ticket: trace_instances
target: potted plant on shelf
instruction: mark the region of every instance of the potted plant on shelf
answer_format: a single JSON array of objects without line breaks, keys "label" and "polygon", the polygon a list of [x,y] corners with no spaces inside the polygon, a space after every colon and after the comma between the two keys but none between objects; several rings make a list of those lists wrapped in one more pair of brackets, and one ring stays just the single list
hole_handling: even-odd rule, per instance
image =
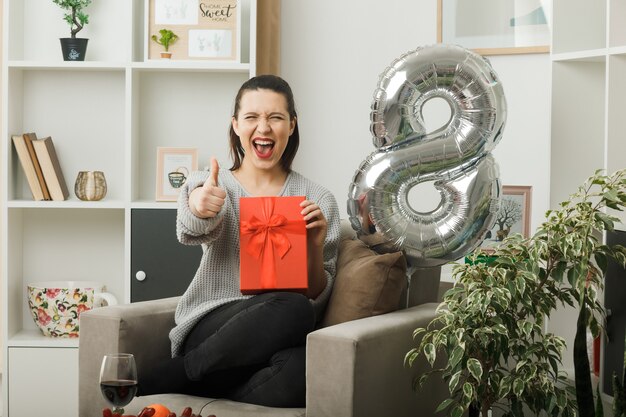
[{"label": "potted plant on shelf", "polygon": [[[590,369],[585,347],[582,359],[579,343],[575,340],[574,359],[576,370],[576,399],[567,383],[567,377],[559,368],[565,343],[563,339],[545,331],[544,322],[559,305],[567,304],[579,308],[578,332],[590,329],[595,336],[599,333],[604,310],[596,298],[597,291],[602,287],[602,276],[610,257],[626,265],[626,248],[620,246],[610,247],[599,243],[599,236],[603,230],[611,230],[616,219],[606,209],[623,209],[626,205],[626,169],[609,176],[604,176],[598,171],[566,202],[562,203],[559,210],[549,211],[546,220],[531,238],[525,239],[519,235],[508,237],[496,249],[492,263],[476,262],[479,253],[473,255],[473,261],[454,267],[455,286],[445,294],[439,315],[425,328],[415,329],[414,336],[423,335],[419,345],[407,353],[405,360],[411,365],[419,355],[424,355],[434,368],[437,352],[443,351],[448,359],[443,367],[432,370],[415,381],[418,387],[433,373],[440,372],[449,385],[450,398],[441,403],[439,410],[447,410],[451,416],[459,417],[468,409],[471,416],[487,416],[490,409],[502,408],[506,416],[522,416],[524,405],[535,415],[539,414],[573,416],[575,408],[585,409],[590,383],[581,383],[591,375],[578,370]],[[593,392],[590,396],[593,411]]]},{"label": "potted plant on shelf", "polygon": [[169,50],[169,46],[176,41],[179,37],[172,31],[168,29],[162,29],[158,31],[160,35],[159,39],[156,35],[151,35],[151,39],[157,43],[163,46],[164,50],[161,53],[161,57],[167,59],[171,58],[172,54]]},{"label": "potted plant on shelf", "polygon": [[91,0],[53,0],[53,2],[66,12],[63,19],[70,25],[71,38],[60,38],[64,61],[84,61],[88,40],[89,39],[76,37],[77,33],[81,31],[85,25],[89,23],[89,16],[83,11],[91,2]]}]

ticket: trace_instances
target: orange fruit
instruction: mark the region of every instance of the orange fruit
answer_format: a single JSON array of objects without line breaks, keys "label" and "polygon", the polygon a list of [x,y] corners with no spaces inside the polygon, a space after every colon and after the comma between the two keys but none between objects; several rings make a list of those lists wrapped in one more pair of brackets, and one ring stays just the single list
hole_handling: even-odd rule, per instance
[{"label": "orange fruit", "polygon": [[168,408],[161,404],[152,404],[145,407],[148,408],[152,408],[156,411],[153,415],[153,417],[166,417],[170,414],[170,410]]}]

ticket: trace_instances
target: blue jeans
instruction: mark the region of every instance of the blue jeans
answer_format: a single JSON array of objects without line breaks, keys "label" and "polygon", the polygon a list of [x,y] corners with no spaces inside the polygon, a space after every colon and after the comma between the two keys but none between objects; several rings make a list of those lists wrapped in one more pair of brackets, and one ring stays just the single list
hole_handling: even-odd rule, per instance
[{"label": "blue jeans", "polygon": [[[303,407],[305,403],[305,346],[307,334],[314,329],[315,319],[313,308],[308,298],[300,294],[285,292],[273,292],[261,294],[244,300],[232,302],[213,310],[200,320],[189,334],[183,346],[183,358],[174,358],[171,363],[155,369],[144,380],[140,379],[140,396],[159,392],[179,392],[216,398],[226,398],[237,401],[273,407]],[[168,387],[152,385],[151,380],[158,377],[171,381]]]}]

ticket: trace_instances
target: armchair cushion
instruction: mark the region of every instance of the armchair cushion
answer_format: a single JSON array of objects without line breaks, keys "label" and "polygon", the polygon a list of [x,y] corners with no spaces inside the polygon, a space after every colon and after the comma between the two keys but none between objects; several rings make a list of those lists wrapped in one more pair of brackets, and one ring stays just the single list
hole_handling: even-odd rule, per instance
[{"label": "armchair cushion", "polygon": [[322,327],[329,326],[353,320],[386,313],[397,310],[401,304],[401,298],[407,287],[407,279],[406,275],[407,265],[404,255],[400,252],[396,252],[379,254],[372,250],[363,242],[357,239],[345,239],[340,242],[339,254],[337,264],[337,273],[332,293],[322,323]]}]

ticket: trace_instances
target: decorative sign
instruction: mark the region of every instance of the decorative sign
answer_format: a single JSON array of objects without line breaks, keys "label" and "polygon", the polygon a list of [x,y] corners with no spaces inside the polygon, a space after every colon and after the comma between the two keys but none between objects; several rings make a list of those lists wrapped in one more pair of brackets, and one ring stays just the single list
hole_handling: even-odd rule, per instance
[{"label": "decorative sign", "polygon": [[153,35],[160,39],[161,35],[159,31],[166,28],[179,37],[169,45],[169,50],[172,54],[171,59],[178,60],[189,60],[204,59],[230,61],[240,61],[240,53],[241,5],[240,0],[146,0],[149,4],[146,44],[147,59],[160,59],[160,53],[164,51],[164,47],[152,39]]}]

